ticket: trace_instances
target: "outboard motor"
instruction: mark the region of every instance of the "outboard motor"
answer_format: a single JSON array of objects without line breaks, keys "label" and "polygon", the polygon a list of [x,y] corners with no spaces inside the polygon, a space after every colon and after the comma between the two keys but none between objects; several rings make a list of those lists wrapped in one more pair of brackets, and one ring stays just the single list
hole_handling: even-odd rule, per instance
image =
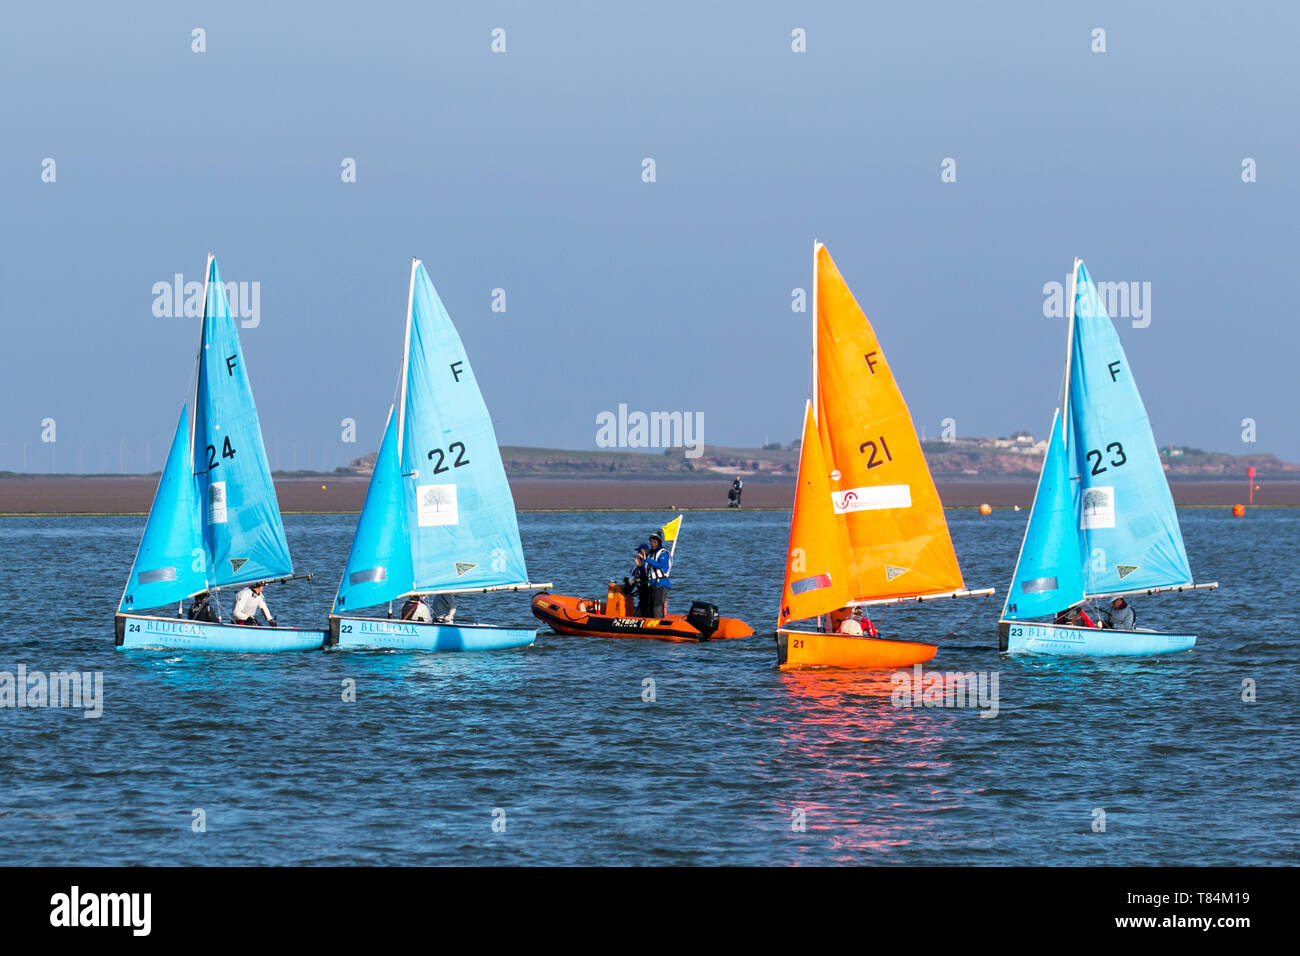
[{"label": "outboard motor", "polygon": [[719,610],[716,606],[705,602],[695,601],[691,605],[686,617],[687,622],[701,633],[701,640],[708,640],[718,628],[720,620]]}]

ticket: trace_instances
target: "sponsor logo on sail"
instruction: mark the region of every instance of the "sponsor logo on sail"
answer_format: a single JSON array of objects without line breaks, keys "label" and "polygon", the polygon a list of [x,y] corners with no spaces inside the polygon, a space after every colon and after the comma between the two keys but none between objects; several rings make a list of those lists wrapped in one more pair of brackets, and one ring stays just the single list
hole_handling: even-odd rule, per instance
[{"label": "sponsor logo on sail", "polygon": [[891,581],[903,574],[904,574],[911,570],[910,568],[904,568],[890,565],[886,565],[886,575],[887,581]]},{"label": "sponsor logo on sail", "polygon": [[475,563],[455,562],[456,573],[458,577],[464,575],[478,566],[479,565]]},{"label": "sponsor logo on sail", "polygon": [[1117,573],[1120,580],[1124,579],[1139,569],[1139,565],[1124,564],[1120,564],[1116,566]]},{"label": "sponsor logo on sail", "polygon": [[451,526],[459,524],[457,489],[455,484],[418,485],[416,490],[417,508],[417,523],[419,527],[440,526]]},{"label": "sponsor logo on sail", "polygon": [[226,481],[210,483],[208,491],[209,524],[223,524],[228,522],[227,512]]},{"label": "sponsor logo on sail", "polygon": [[1081,530],[1115,528],[1114,486],[1094,486],[1083,490],[1080,526]]},{"label": "sponsor logo on sail", "polygon": [[912,504],[909,485],[888,485],[882,486],[853,488],[831,493],[833,507],[835,514],[842,514],[863,511],[910,508]]}]

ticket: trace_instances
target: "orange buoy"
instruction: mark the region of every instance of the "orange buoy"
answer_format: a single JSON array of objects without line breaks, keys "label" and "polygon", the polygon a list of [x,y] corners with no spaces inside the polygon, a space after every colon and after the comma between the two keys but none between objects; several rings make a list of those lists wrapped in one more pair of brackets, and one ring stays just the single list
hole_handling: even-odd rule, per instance
[{"label": "orange buoy", "polygon": [[1238,517],[1244,516],[1246,512],[1245,506],[1241,504],[1234,504],[1232,511],[1233,516]]},{"label": "orange buoy", "polygon": [[984,503],[980,505],[978,510],[981,515],[987,515],[991,514],[992,510],[991,505]]}]

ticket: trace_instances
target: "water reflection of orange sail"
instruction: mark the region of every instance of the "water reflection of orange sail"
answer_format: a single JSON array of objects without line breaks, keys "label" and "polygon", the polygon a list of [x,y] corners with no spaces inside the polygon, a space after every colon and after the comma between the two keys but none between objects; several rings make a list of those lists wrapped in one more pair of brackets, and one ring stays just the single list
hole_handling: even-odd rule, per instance
[{"label": "water reflection of orange sail", "polygon": [[845,525],[832,510],[828,472],[810,404],[806,407],[794,508],[787,556],[784,590],[778,625],[818,616],[844,606],[855,597],[857,583],[852,550]]},{"label": "water reflection of orange sail", "polygon": [[964,584],[935,485],[924,457],[911,416],[873,329],[824,246],[818,244],[816,259],[816,390],[818,430],[831,477],[830,492],[835,513],[843,516],[858,568],[858,600],[933,594],[962,589]]},{"label": "water reflection of orange sail", "polygon": [[785,831],[791,829],[789,821],[798,820],[815,841],[794,840],[775,844],[778,862],[800,863],[913,861],[941,838],[949,819],[945,812],[966,803],[962,795],[969,783],[945,751],[971,716],[967,711],[895,707],[890,700],[898,683],[895,671],[795,670],[782,675],[783,699],[761,720],[770,726],[770,760],[766,765],[782,813],[775,818]]}]

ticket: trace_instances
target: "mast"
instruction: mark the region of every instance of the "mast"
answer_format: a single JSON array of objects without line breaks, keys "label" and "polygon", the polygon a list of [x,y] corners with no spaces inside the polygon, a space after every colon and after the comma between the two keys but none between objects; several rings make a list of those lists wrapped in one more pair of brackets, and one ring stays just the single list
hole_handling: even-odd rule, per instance
[{"label": "mast", "polygon": [[191,473],[194,474],[194,446],[198,417],[197,410],[203,354],[203,348],[206,332],[208,293],[208,284],[214,255],[209,251],[204,274],[203,302],[201,318],[199,342],[196,357],[194,379],[194,395],[189,424],[189,448]]},{"label": "mast", "polygon": [[1073,331],[1075,319],[1075,303],[1077,276],[1077,271],[1081,261],[1080,257],[1075,257],[1071,276],[1068,300],[1069,304],[1067,339],[1067,350],[1061,412],[1062,437],[1064,446],[1068,452],[1068,439],[1069,435],[1068,422],[1068,407],[1073,346]]},{"label": "mast", "polygon": [[400,472],[403,441],[407,391],[407,382],[412,316],[414,279],[416,270],[420,264],[420,259],[412,257],[412,262],[406,314],[406,323],[402,364],[399,387],[397,430],[397,451],[398,467]]},{"label": "mast", "polygon": [[812,291],[812,379],[811,394],[813,421],[817,423],[818,404],[817,335],[818,315],[817,311],[818,293],[818,269],[817,254],[821,243],[814,238],[814,261]]},{"label": "mast", "polygon": [[[199,345],[196,356],[194,401],[190,417],[190,439],[189,448],[191,481],[194,481],[195,469],[194,451],[197,434],[199,389],[203,370],[203,358],[208,312],[209,280],[215,255],[209,251],[205,268],[202,312],[200,330]],[[204,581],[209,587],[212,583],[214,570],[213,563],[214,558],[207,534],[207,500],[195,501],[198,509],[205,567]]]},{"label": "mast", "polygon": [[[404,344],[399,389],[396,436],[396,466],[398,474],[401,475],[404,426],[407,398],[407,386],[409,363],[411,331],[413,316],[413,294],[416,271],[420,264],[420,260],[413,256],[409,283]],[[407,529],[407,549],[412,553],[412,592],[416,587],[416,580],[414,576],[414,540]]]}]

